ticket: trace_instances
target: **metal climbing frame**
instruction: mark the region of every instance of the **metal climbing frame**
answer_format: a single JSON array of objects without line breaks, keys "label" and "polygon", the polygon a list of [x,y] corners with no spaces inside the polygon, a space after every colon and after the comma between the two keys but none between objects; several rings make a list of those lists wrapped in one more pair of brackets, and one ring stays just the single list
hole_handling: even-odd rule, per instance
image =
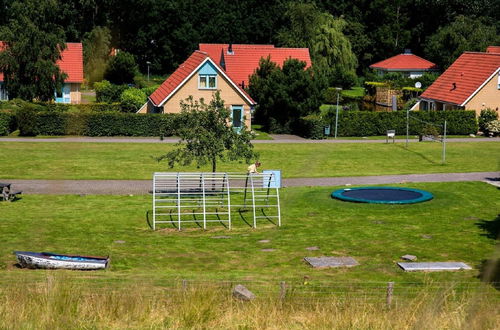
[{"label": "metal climbing frame", "polygon": [[160,224],[170,224],[180,230],[185,224],[192,223],[206,230],[208,223],[219,223],[231,229],[233,219],[239,219],[256,229],[258,220],[265,220],[281,227],[281,214],[279,196],[279,183],[275,172],[252,174],[200,172],[196,173],[168,172],[155,172],[153,178],[153,219],[152,226],[154,231]]}]

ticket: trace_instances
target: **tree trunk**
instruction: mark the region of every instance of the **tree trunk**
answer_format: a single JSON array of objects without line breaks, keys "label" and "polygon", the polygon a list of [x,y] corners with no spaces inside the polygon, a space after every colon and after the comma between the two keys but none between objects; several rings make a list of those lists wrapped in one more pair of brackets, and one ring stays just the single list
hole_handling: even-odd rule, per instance
[{"label": "tree trunk", "polygon": [[216,157],[212,158],[212,172],[214,172],[215,174],[216,170],[216,158],[214,158]]}]

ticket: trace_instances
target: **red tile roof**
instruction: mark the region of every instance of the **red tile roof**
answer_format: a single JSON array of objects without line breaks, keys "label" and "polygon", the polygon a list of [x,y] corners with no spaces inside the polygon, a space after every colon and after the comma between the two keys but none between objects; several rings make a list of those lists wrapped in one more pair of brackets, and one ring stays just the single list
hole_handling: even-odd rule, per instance
[{"label": "red tile roof", "polygon": [[[195,69],[199,67],[209,56],[206,52],[199,51],[195,51],[191,56],[174,71],[161,85],[157,90],[150,95],[150,100],[157,106],[159,105],[179,87],[185,80],[193,74]],[[251,104],[255,104],[255,101],[241,88],[228,76],[228,79],[234,84],[236,88]],[[218,65],[216,61],[212,60],[219,71],[224,73],[224,70]]]},{"label": "red tile roof", "polygon": [[[60,69],[68,75],[65,80],[66,82],[83,83],[83,49],[81,43],[66,43],[67,48],[61,52],[61,59],[56,62],[59,65]],[[5,43],[0,40],[0,51],[5,48]],[[0,72],[0,81],[4,80],[3,74],[4,73]]]},{"label": "red tile roof", "polygon": [[437,69],[437,65],[416,55],[412,54],[400,54],[384,60],[371,65],[370,64],[370,68],[386,70],[403,70],[407,71],[414,70],[424,71]]},{"label": "red tile roof", "polygon": [[489,53],[465,52],[421,95],[421,98],[441,101],[454,104],[461,105],[495,72],[500,68],[500,53]]},{"label": "red tile roof", "polygon": [[500,53],[500,46],[489,46],[488,48],[487,46],[486,52],[489,53]]},{"label": "red tile roof", "polygon": [[237,44],[232,45],[233,54],[228,54],[229,44],[199,44],[199,49],[207,53],[217,64],[221,64],[221,54],[224,53],[225,71],[240,87],[243,84],[248,87],[249,78],[254,72],[258,68],[260,59],[270,56],[272,61],[281,66],[287,59],[292,58],[306,62],[306,68],[312,66],[308,48],[277,48],[272,45],[259,45]]}]

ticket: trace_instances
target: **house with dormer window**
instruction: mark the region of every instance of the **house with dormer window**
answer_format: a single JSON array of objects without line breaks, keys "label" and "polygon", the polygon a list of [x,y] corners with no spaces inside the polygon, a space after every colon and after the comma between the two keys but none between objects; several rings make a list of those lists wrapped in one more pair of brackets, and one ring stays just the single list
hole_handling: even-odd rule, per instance
[{"label": "house with dormer window", "polygon": [[219,90],[221,98],[230,109],[232,126],[236,128],[241,127],[244,121],[246,127],[250,130],[252,111],[256,103],[244,89],[248,86],[249,78],[259,66],[260,59],[270,57],[271,61],[281,65],[289,58],[294,58],[306,62],[306,68],[312,66],[308,48],[276,48],[272,45],[210,44],[200,44],[199,49],[192,54],[171,76],[167,78],[157,90],[150,95],[147,102],[138,112],[143,113],[177,113],[181,111],[180,102],[191,96],[195,99],[203,98],[207,103],[211,100],[215,92]]}]

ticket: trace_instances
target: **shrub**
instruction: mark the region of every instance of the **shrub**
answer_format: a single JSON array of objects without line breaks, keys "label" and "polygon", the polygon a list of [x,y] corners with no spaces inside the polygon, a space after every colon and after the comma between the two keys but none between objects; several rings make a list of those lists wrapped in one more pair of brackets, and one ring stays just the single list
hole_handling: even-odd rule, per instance
[{"label": "shrub", "polygon": [[15,117],[13,114],[6,112],[0,112],[0,136],[8,135],[9,134],[16,129],[16,124]]},{"label": "shrub", "polygon": [[35,130],[37,134],[46,135],[73,135],[96,136],[172,136],[174,127],[177,125],[176,121],[177,115],[171,114],[143,114],[108,112],[89,112],[71,113],[43,112],[36,116]]},{"label": "shrub", "polygon": [[155,86],[151,86],[143,88],[140,90],[142,91],[147,95],[145,96],[150,96],[152,93],[158,89],[159,85],[153,85]]},{"label": "shrub", "polygon": [[[406,111],[390,112],[346,111],[339,111],[338,136],[368,136],[385,135],[387,130],[395,129],[397,134],[402,136],[406,131]],[[425,111],[412,112],[410,122],[409,130],[412,135],[419,134],[424,130],[427,121],[428,122],[438,125],[443,125],[445,119],[447,122],[447,134],[465,135],[476,132],[477,128],[477,124],[474,111],[452,110],[447,111]],[[334,115],[328,115],[328,122],[334,124]],[[443,133],[441,128],[439,134]]]},{"label": "shrub", "polygon": [[500,133],[500,120],[493,120],[489,122],[486,127],[489,133],[495,136],[499,135]]},{"label": "shrub", "polygon": [[493,121],[498,119],[498,113],[495,111],[491,109],[485,109],[480,112],[480,115],[478,119],[479,129],[481,131],[485,133],[488,133],[488,129],[487,127],[489,122]]},{"label": "shrub", "polygon": [[141,106],[145,103],[147,99],[147,95],[140,89],[130,88],[123,91],[121,95],[120,100],[122,111],[127,112],[137,112]]},{"label": "shrub", "polygon": [[38,134],[37,129],[37,117],[38,115],[37,110],[37,106],[33,104],[27,103],[21,108],[17,109],[16,114],[16,118],[20,132],[20,136],[35,136]]},{"label": "shrub", "polygon": [[311,139],[325,139],[324,131],[324,127],[328,124],[318,115],[310,115],[303,117],[299,118],[294,125],[294,133],[300,136]]},{"label": "shrub", "polygon": [[96,93],[96,101],[100,103],[111,103],[120,102],[120,98],[123,91],[129,87],[125,85],[117,85],[113,84],[106,80],[101,81],[103,82],[95,82],[94,86]]},{"label": "shrub", "polygon": [[328,104],[336,104],[337,102],[337,97],[338,95],[339,103],[340,104],[342,104],[344,97],[341,93],[342,92],[335,89],[337,88],[330,87],[326,89],[324,93],[324,102]]},{"label": "shrub", "polygon": [[134,57],[132,54],[122,51],[120,51],[117,55],[111,58],[104,74],[104,78],[112,83],[117,85],[134,83],[134,78],[138,70]]}]

